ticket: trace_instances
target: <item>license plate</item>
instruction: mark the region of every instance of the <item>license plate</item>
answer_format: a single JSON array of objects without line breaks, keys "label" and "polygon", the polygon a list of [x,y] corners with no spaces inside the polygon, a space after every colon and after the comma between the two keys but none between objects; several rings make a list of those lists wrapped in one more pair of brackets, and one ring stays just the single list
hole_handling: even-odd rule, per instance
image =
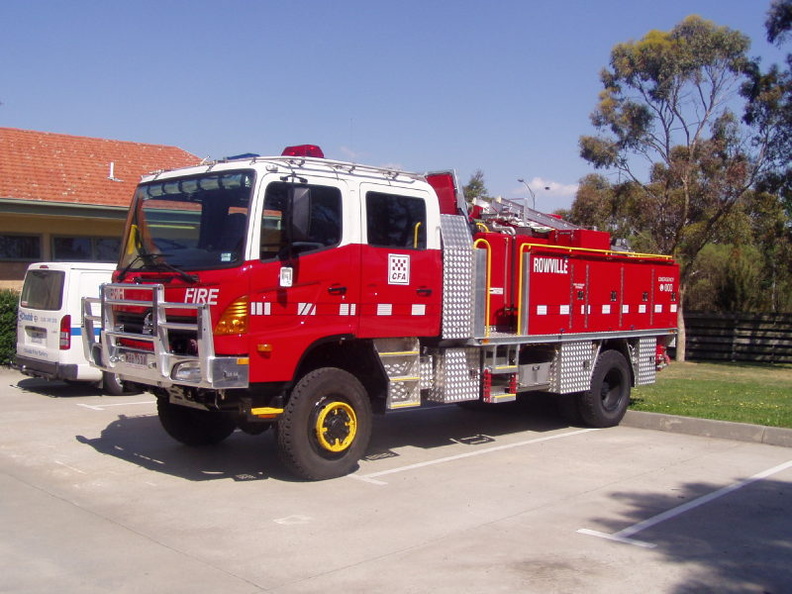
[{"label": "license plate", "polygon": [[144,368],[148,367],[148,355],[145,353],[129,352],[124,355],[124,359],[127,364],[137,367],[141,367]]},{"label": "license plate", "polygon": [[44,344],[46,339],[46,331],[42,329],[34,328],[28,328],[27,330],[29,342],[35,344]]}]

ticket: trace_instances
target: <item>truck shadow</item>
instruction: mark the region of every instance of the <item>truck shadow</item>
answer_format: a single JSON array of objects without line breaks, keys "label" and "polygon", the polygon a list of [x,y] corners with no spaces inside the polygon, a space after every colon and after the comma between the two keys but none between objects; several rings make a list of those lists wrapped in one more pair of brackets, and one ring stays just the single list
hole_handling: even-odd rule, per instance
[{"label": "truck shadow", "polygon": [[[157,417],[152,415],[134,416],[121,415],[101,431],[99,437],[75,436],[77,442],[91,447],[101,454],[114,457],[152,471],[167,474],[192,481],[228,479],[242,481],[273,479],[291,482],[297,480],[284,469],[277,456],[274,430],[270,430],[259,436],[250,436],[238,431],[219,445],[208,447],[189,447],[176,442],[164,432]],[[436,406],[375,417],[372,438],[364,459],[371,461],[399,456],[398,449],[406,447],[429,449],[464,444],[472,447],[496,442],[499,436],[523,432],[543,433],[568,426],[557,413],[551,399],[538,400],[527,399],[521,402],[479,407],[475,410],[454,406]]]},{"label": "truck shadow", "polygon": [[272,432],[254,438],[237,431],[223,442],[215,446],[201,447],[189,447],[175,441],[166,434],[156,416],[129,416],[121,415],[101,431],[98,437],[92,438],[81,435],[74,436],[77,442],[91,447],[101,454],[114,457],[155,472],[166,474],[192,481],[228,479],[236,481],[262,480],[272,478],[287,480],[288,476],[277,460]]},{"label": "truck shadow", "polygon": [[496,442],[499,436],[528,431],[542,433],[568,427],[568,422],[563,419],[553,398],[546,395],[526,395],[515,402],[491,405],[476,402],[457,405],[440,405],[412,410],[407,410],[375,417],[372,437],[366,458],[373,459],[398,455],[392,450],[406,446],[428,449],[462,443],[473,446]]}]

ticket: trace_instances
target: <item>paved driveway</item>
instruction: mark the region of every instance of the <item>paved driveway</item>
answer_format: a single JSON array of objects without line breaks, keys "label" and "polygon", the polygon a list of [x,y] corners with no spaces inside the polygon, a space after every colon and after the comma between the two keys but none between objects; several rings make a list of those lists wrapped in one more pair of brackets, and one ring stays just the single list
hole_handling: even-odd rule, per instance
[{"label": "paved driveway", "polygon": [[792,448],[622,427],[606,430],[588,430],[567,426],[540,402],[480,412],[445,406],[378,417],[369,453],[353,476],[317,483],[294,482],[276,461],[272,433],[254,437],[236,433],[215,449],[191,449],[174,442],[161,430],[150,394],[107,398],[90,389],[44,382],[0,369],[0,592],[279,592],[774,592],[792,592]]}]

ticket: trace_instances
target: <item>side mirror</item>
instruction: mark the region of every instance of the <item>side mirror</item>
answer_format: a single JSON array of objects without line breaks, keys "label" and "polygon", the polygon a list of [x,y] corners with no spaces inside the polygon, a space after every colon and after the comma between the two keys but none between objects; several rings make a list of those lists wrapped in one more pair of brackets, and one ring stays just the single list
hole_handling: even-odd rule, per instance
[{"label": "side mirror", "polygon": [[286,259],[290,259],[298,253],[296,246],[310,238],[311,212],[311,193],[309,188],[305,187],[293,186],[289,190],[285,211],[284,223],[285,244],[282,256]]}]

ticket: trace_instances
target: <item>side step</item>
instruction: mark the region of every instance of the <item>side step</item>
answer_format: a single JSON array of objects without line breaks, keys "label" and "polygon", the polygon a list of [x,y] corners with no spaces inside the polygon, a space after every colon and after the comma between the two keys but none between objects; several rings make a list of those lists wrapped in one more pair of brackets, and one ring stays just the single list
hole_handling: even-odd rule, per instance
[{"label": "side step", "polygon": [[388,339],[374,339],[375,349],[386,372],[389,380],[386,404],[387,409],[397,409],[420,406],[421,402],[421,384],[420,345],[417,338],[388,338]]}]

